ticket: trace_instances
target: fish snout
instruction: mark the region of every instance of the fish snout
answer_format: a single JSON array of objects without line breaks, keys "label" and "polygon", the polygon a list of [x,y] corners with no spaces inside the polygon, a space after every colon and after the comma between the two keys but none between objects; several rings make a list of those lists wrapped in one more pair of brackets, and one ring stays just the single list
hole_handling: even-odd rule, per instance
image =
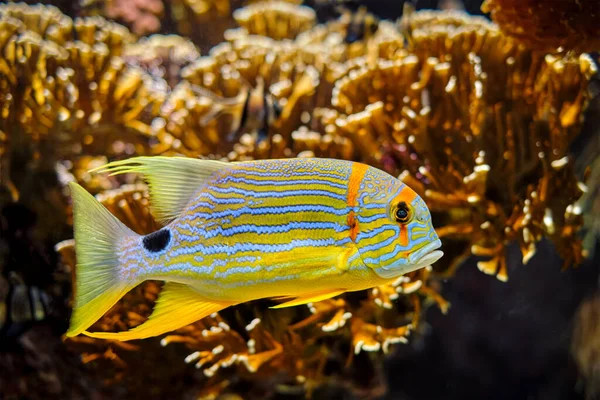
[{"label": "fish snout", "polygon": [[442,244],[439,238],[436,236],[434,240],[428,244],[414,252],[409,255],[409,262],[412,264],[421,264],[428,263],[430,264],[436,261],[443,256],[443,251],[438,250]]}]

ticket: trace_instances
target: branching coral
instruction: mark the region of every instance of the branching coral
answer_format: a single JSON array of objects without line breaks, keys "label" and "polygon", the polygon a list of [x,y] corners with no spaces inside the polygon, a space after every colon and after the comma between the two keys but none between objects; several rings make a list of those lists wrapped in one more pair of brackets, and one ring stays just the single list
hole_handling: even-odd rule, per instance
[{"label": "branching coral", "polygon": [[[234,143],[229,137],[238,131],[252,135],[251,142],[245,141],[242,146],[257,145],[257,131],[262,130],[271,138],[270,142],[276,143],[281,140],[283,148],[289,146],[292,132],[301,122],[303,117],[310,108],[313,93],[318,83],[318,74],[313,67],[294,64],[296,49],[291,43],[274,41],[266,37],[251,36],[215,47],[209,56],[203,57],[182,70],[182,76],[185,80],[177,86],[161,110],[162,121],[156,123],[160,128],[158,135],[160,141],[185,154],[213,154],[221,157],[228,156],[232,159],[238,159],[240,154],[234,153]],[[268,102],[257,105],[258,109],[251,110],[247,119],[242,121],[246,97],[252,95],[262,83]],[[264,141],[262,150],[257,148],[258,153],[268,157],[270,146]],[[256,116],[260,113],[274,114],[273,120],[263,120]]]},{"label": "branching coral", "polygon": [[546,2],[538,0],[486,0],[482,6],[482,11],[490,13],[493,20],[498,24],[505,34],[511,36],[533,48],[550,51],[563,50],[596,51],[600,46],[600,27],[597,22],[600,15],[600,3],[593,1],[566,0],[554,2],[550,5]]},{"label": "branching coral", "polygon": [[[141,70],[127,65],[124,60],[118,57],[111,57],[107,47],[101,43],[92,47],[80,42],[66,45],[70,56],[74,98],[69,117],[65,119],[59,141],[87,147],[86,154],[94,154],[94,150],[104,154],[116,140],[139,144],[136,150],[143,153],[148,137],[152,134],[150,123],[153,114],[164,97],[164,92],[159,88],[154,88],[152,79]],[[94,143],[98,140],[103,140],[102,144]],[[76,149],[70,153],[78,153]]]},{"label": "branching coral", "polygon": [[[14,187],[10,165],[13,150],[20,152],[28,146],[36,158],[46,163],[52,169],[52,160],[59,158],[74,158],[80,153],[104,155],[117,152],[123,142],[137,145],[136,152],[143,152],[148,145],[151,132],[152,107],[161,102],[165,92],[154,87],[149,76],[141,70],[128,65],[119,57],[125,44],[131,42],[131,35],[125,28],[98,18],[77,19],[74,23],[54,8],[39,6],[28,8],[18,3],[0,6],[0,22],[3,34],[0,40],[4,56],[0,61],[2,72],[0,84],[3,93],[0,99],[1,116],[0,127],[5,156],[2,160],[3,183],[11,190],[13,199],[18,196],[18,188]],[[28,30],[27,25],[35,25],[35,30]],[[112,152],[108,149],[115,144],[117,148]]]},{"label": "branching coral", "polygon": [[31,6],[21,3],[0,4],[0,17],[4,18],[11,17],[22,22],[26,30],[36,33],[46,40],[53,41],[59,44],[63,44],[72,38],[72,32],[73,24],[71,19],[65,15],[57,7],[39,5]]},{"label": "branching coral", "polygon": [[294,39],[298,34],[311,28],[315,23],[316,16],[314,11],[310,8],[303,6],[294,5],[290,3],[281,1],[270,1],[268,2],[258,2],[238,10],[234,11],[233,16],[238,24],[249,34],[266,36],[277,40],[286,39]]},{"label": "branching coral", "polygon": [[156,34],[145,38],[141,38],[138,42],[125,47],[123,58],[127,63],[135,66],[140,67],[150,74],[157,81],[163,81],[166,86],[173,88],[180,80],[181,69],[197,59],[200,55],[199,51],[192,42],[180,36],[174,35],[160,35]]},{"label": "branching coral", "polygon": [[5,17],[1,20],[3,36],[1,44],[4,56],[2,60],[2,74],[0,83],[2,92],[2,129],[5,133],[17,124],[37,138],[48,134],[54,123],[65,110],[61,103],[62,98],[67,97],[67,80],[61,67],[65,65],[68,55],[65,50],[53,42],[44,40],[34,32],[25,30],[24,26],[21,22],[10,17]]},{"label": "branching coral", "polygon": [[[359,9],[325,25],[314,25],[314,15],[299,6],[260,3],[234,13],[242,28],[227,31],[226,40],[201,58],[195,43],[178,36],[156,35],[136,42],[128,29],[100,18],[70,20],[52,7],[0,6],[0,113],[0,144],[2,183],[15,201],[21,190],[10,180],[19,170],[15,150],[33,149],[25,159],[39,162],[59,177],[53,200],[64,200],[66,182],[74,179],[98,197],[111,212],[141,235],[159,227],[149,213],[145,187],[136,178],[89,175],[88,170],[111,159],[137,154],[175,154],[236,160],[288,157],[333,157],[367,162],[399,176],[426,200],[444,245],[445,257],[436,266],[411,273],[387,285],[305,306],[279,310],[270,310],[268,299],[233,307],[159,338],[129,344],[78,337],[65,341],[72,350],[82,353],[84,363],[109,366],[118,379],[134,373],[139,386],[145,371],[132,368],[150,354],[160,353],[184,369],[183,359],[202,370],[205,396],[214,396],[245,382],[303,393],[323,383],[347,380],[358,357],[364,369],[373,367],[364,352],[383,353],[420,330],[424,307],[432,303],[445,312],[450,305],[440,296],[436,272],[449,276],[468,255],[482,256],[479,269],[507,280],[505,245],[518,241],[525,262],[533,256],[540,238],[549,236],[568,265],[578,264],[582,254],[577,233],[582,223],[577,201],[586,187],[574,177],[568,146],[579,132],[589,97],[587,84],[595,69],[588,56],[551,56],[529,50],[485,20],[454,12],[418,12],[395,24],[376,18]],[[132,291],[90,329],[103,331],[126,330],[143,322],[150,313],[161,287],[157,282],[147,282]],[[215,16],[222,17],[212,33],[218,35],[231,25],[229,2],[177,0],[165,12],[181,23],[179,30],[191,33]],[[76,261],[72,240],[57,245],[65,270],[73,273]],[[48,201],[48,206],[66,213],[66,205]],[[56,211],[63,224],[70,220]],[[255,10],[270,10],[262,17]]]},{"label": "branching coral", "polygon": [[[194,38],[196,44],[203,48],[219,43],[222,39],[224,31],[232,27],[234,22],[231,15],[230,0],[175,0],[170,3],[170,13],[177,27],[177,32],[183,36]],[[210,25],[210,29],[205,28]]]},{"label": "branching coral", "polygon": [[354,13],[345,12],[340,18],[325,25],[317,25],[312,29],[298,36],[297,41],[301,48],[308,53],[319,53],[323,56],[327,57],[328,61],[342,63],[353,58],[362,56],[381,57],[386,58],[397,50],[403,47],[403,41],[399,33],[389,21],[379,21],[362,9]]},{"label": "branching coral", "polygon": [[152,1],[142,0],[126,1],[120,0],[110,0],[106,2],[106,16],[111,19],[120,20],[131,26],[133,32],[139,35],[157,32],[160,28],[161,24],[160,19],[163,15],[164,11],[164,6],[161,0],[156,0]]},{"label": "branching coral", "polygon": [[165,3],[161,0],[149,0],[151,1],[139,0],[130,1],[122,0],[80,0],[78,6],[80,16],[91,16],[107,18],[118,22],[130,28],[133,33],[140,36],[157,32],[161,27],[161,23],[164,19],[165,15]]},{"label": "branching coral", "polygon": [[[295,378],[289,384],[309,388],[326,381],[334,381],[340,378],[325,372],[325,362],[350,366],[352,358],[364,351],[376,352],[382,349],[387,353],[391,344],[405,342],[411,330],[417,328],[420,312],[420,295],[428,296],[433,290],[425,285],[429,271],[424,270],[401,279],[394,283],[373,289],[368,298],[352,295],[308,305],[308,310],[302,307],[298,310],[267,310],[254,308],[252,313],[248,313],[249,306],[243,306],[236,310],[235,319],[224,319],[218,316],[186,327],[162,339],[162,344],[182,343],[195,352],[186,357],[186,362],[195,363],[197,368],[203,367],[205,376],[211,377],[220,369],[235,365],[238,374],[254,379],[258,376],[273,376],[278,372],[286,372],[282,382]],[[445,310],[447,305],[441,298],[434,296],[434,300]],[[402,311],[413,311],[412,320],[404,318]],[[396,303],[400,295],[407,300],[403,306]],[[254,315],[252,320],[244,319],[243,314]],[[326,345],[334,338],[338,343],[334,346]],[[244,327],[236,330],[236,326]]]},{"label": "branching coral", "polygon": [[[349,72],[335,83],[332,100],[333,109],[319,111],[324,131],[350,138],[362,157],[380,164],[392,172],[402,172],[401,178],[423,195],[431,209],[442,214],[437,218],[440,236],[450,239],[466,240],[462,256],[448,257],[447,261],[459,261],[469,253],[492,258],[479,264],[481,270],[507,280],[504,245],[515,240],[520,243],[525,263],[535,253],[535,244],[543,235],[552,238],[568,266],[581,262],[581,247],[574,234],[582,222],[573,204],[582,195],[582,188],[574,178],[566,152],[568,145],[581,128],[582,112],[589,98],[587,83],[596,70],[588,56],[559,58],[534,54],[501,35],[494,27],[479,20],[463,23],[454,14],[447,18],[429,13],[411,28],[411,49],[414,54],[398,52],[393,60],[379,60],[375,65],[349,68]],[[561,196],[552,195],[560,189]]]},{"label": "branching coral", "polygon": [[124,46],[134,42],[134,36],[124,26],[111,22],[99,17],[88,17],[86,18],[77,18],[74,22],[74,35],[77,41],[92,46],[101,43],[105,45],[108,51],[111,56],[121,56]]},{"label": "branching coral", "polygon": [[[0,46],[4,55],[0,60],[0,117],[0,139],[3,149],[0,169],[2,186],[10,193],[10,198],[15,202],[20,196],[20,189],[11,176],[11,161],[14,151],[18,154],[27,154],[32,142],[37,142],[48,137],[56,121],[65,117],[67,110],[62,104],[63,100],[69,97],[68,90],[68,80],[65,76],[63,67],[68,57],[67,52],[53,42],[43,40],[36,32],[26,31],[21,21],[5,16],[0,19],[1,38]],[[37,164],[45,164],[43,160]]]}]

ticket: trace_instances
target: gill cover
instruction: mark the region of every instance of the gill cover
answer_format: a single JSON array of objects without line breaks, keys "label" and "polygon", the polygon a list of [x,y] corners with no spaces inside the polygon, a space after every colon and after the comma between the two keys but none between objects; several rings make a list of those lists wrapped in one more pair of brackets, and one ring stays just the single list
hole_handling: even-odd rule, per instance
[{"label": "gill cover", "polygon": [[381,277],[391,279],[424,266],[421,261],[427,261],[439,258],[441,252],[432,254],[436,257],[422,258],[427,254],[436,250],[441,244],[433,228],[429,211],[423,200],[410,188],[397,179],[390,176],[386,179],[379,177],[373,182],[382,182],[388,186],[384,188],[371,184],[366,185],[367,190],[371,189],[371,193],[366,193],[363,197],[358,248],[363,261],[367,267],[371,268]]}]

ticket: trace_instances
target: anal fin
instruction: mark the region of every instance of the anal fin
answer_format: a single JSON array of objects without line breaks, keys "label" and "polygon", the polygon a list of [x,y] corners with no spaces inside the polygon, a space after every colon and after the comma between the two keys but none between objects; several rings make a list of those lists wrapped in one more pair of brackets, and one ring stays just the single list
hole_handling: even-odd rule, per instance
[{"label": "anal fin", "polygon": [[227,302],[219,302],[207,299],[199,293],[187,285],[167,281],[160,293],[153,311],[148,320],[142,324],[128,331],[120,332],[89,332],[85,331],[82,333],[93,338],[109,339],[123,341],[145,338],[155,336],[178,329],[234,304]]},{"label": "anal fin", "polygon": [[331,298],[341,294],[347,290],[341,289],[334,289],[336,290],[331,290],[312,293],[296,297],[292,300],[283,303],[269,308],[275,309],[296,306],[305,304],[310,303],[317,302]]}]

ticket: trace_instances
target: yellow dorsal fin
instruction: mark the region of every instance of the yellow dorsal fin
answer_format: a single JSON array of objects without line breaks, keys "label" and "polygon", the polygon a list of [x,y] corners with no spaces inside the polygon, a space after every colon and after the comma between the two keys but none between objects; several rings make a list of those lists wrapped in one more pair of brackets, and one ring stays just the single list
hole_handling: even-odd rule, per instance
[{"label": "yellow dorsal fin", "polygon": [[82,333],[93,338],[110,339],[124,341],[145,338],[155,336],[178,329],[223,309],[233,304],[228,302],[219,302],[207,299],[199,293],[187,285],[171,282],[167,282],[160,293],[153,311],[148,320],[142,324],[128,331],[112,333],[113,332],[89,332],[85,331]]},{"label": "yellow dorsal fin", "polygon": [[173,157],[156,156],[152,157],[135,157],[125,160],[112,162],[89,172],[109,172],[113,175],[128,173],[139,173],[143,175],[148,183],[150,191],[151,205],[154,216],[161,222],[166,224],[182,213],[185,208],[204,182],[217,171],[227,168],[232,164],[226,162],[214,160],[205,160],[183,157]]},{"label": "yellow dorsal fin", "polygon": [[308,303],[317,302],[331,298],[341,294],[347,290],[339,289],[334,290],[322,291],[321,292],[311,293],[297,297],[294,299],[270,308],[276,309],[281,308],[289,307],[306,304]]}]

